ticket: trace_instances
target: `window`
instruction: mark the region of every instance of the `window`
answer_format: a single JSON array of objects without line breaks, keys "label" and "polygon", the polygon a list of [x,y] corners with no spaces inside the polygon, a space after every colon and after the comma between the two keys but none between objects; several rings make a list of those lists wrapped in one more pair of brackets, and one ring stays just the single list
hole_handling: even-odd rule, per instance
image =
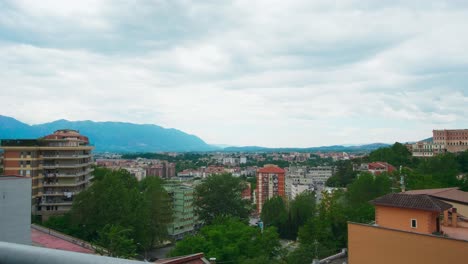
[{"label": "window", "polygon": [[417,220],[415,219],[411,219],[411,228],[417,228]]}]

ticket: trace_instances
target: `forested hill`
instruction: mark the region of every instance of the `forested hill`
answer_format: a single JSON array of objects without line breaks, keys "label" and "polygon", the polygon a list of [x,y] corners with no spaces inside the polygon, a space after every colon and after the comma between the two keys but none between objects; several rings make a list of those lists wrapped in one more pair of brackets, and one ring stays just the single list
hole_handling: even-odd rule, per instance
[{"label": "forested hill", "polygon": [[191,135],[176,129],[168,129],[156,125],[144,124],[143,125],[137,124],[118,122],[71,121],[65,120],[59,120],[48,123],[33,125],[28,125],[10,117],[0,115],[0,139],[13,139],[38,138],[50,134],[59,129],[72,129],[79,130],[81,134],[88,136],[96,151],[125,152],[147,152],[170,151],[207,151],[217,149],[206,143],[201,139],[195,135]]}]

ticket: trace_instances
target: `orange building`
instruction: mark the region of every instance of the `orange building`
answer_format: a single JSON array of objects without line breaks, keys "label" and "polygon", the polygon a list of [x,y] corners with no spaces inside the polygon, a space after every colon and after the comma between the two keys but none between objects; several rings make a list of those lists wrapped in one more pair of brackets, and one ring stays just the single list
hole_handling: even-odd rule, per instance
[{"label": "orange building", "polygon": [[414,195],[398,193],[391,193],[371,201],[375,206],[375,219],[376,225],[384,227],[413,232],[431,234],[435,232],[440,232],[440,214],[452,207],[452,205],[426,195]]},{"label": "orange building", "polygon": [[257,212],[260,214],[264,203],[269,199],[275,196],[285,197],[285,171],[279,167],[275,165],[265,165],[264,167],[257,170],[257,185],[256,190]]},{"label": "orange building", "polygon": [[91,183],[93,168],[92,150],[94,147],[89,144],[89,139],[85,136],[81,135],[78,131],[69,129],[62,129],[44,137],[37,139],[16,139],[2,140],[0,147],[4,152],[3,166],[5,174],[25,176],[32,178],[32,214],[41,216],[45,219],[52,215],[60,215],[70,210],[75,196],[80,192],[86,189]]},{"label": "orange building", "polygon": [[468,219],[459,216],[456,209],[452,205],[425,194],[415,194],[391,193],[371,201],[375,206],[375,225],[348,223],[348,260],[350,264],[369,264],[377,263],[381,264],[406,263],[422,263],[426,264],[447,263],[465,263],[468,259]]}]

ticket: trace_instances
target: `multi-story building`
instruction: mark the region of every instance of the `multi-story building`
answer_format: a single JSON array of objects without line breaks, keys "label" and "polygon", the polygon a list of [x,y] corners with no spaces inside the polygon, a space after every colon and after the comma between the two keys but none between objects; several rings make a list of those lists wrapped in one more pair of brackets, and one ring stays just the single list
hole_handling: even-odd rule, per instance
[{"label": "multi-story building", "polygon": [[318,195],[324,188],[326,181],[333,175],[334,171],[334,167],[328,166],[307,167],[305,166],[297,166],[293,167],[286,168],[286,178],[285,182],[286,190],[286,195],[288,199],[293,199],[302,192],[307,190],[312,191],[316,191]]},{"label": "multi-story building", "polygon": [[433,144],[443,145],[448,152],[460,152],[468,150],[468,129],[461,129],[447,130],[433,130]]},{"label": "multi-story building", "polygon": [[193,234],[200,226],[200,222],[194,211],[193,201],[194,201],[193,195],[194,191],[192,187],[179,184],[175,183],[165,184],[164,187],[168,193],[172,200],[174,213],[173,218],[173,222],[168,225],[168,233],[173,239],[178,240],[182,239],[185,235],[189,234]]},{"label": "multi-story building", "polygon": [[256,192],[257,212],[260,214],[262,210],[263,204],[269,199],[275,196],[280,196],[285,198],[286,195],[285,190],[285,171],[279,167],[275,165],[265,165],[264,167],[257,170],[257,183]]},{"label": "multi-story building", "polygon": [[373,162],[369,163],[362,163],[357,170],[359,171],[368,172],[372,174],[373,175],[378,175],[385,172],[386,173],[393,173],[391,172],[395,171],[395,167],[392,165],[386,162]]},{"label": "multi-story building", "polygon": [[88,138],[82,135],[77,131],[68,129],[56,130],[53,134],[37,139],[20,139],[2,140],[0,148],[4,150],[4,160],[3,164],[5,174],[14,175],[27,176],[32,178],[32,213],[47,218],[51,215],[63,214],[70,209],[75,195],[88,187],[92,178],[92,146],[90,146]]},{"label": "multi-story building", "polygon": [[430,142],[418,142],[413,144],[412,143],[411,148],[412,156],[417,157],[432,157],[439,154],[444,153],[445,153],[445,146],[442,144],[438,144]]}]

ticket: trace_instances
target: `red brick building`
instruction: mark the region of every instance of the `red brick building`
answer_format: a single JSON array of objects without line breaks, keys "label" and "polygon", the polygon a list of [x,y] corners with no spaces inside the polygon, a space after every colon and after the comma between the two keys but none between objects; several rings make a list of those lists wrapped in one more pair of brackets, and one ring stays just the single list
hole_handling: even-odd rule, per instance
[{"label": "red brick building", "polygon": [[265,165],[264,167],[257,170],[257,185],[256,190],[257,212],[260,214],[262,210],[263,204],[269,199],[275,196],[285,197],[285,171],[279,167],[275,165]]},{"label": "red brick building", "polygon": [[468,129],[461,129],[447,130],[433,130],[433,144],[439,144],[444,145],[448,152],[460,152],[468,150]]}]

